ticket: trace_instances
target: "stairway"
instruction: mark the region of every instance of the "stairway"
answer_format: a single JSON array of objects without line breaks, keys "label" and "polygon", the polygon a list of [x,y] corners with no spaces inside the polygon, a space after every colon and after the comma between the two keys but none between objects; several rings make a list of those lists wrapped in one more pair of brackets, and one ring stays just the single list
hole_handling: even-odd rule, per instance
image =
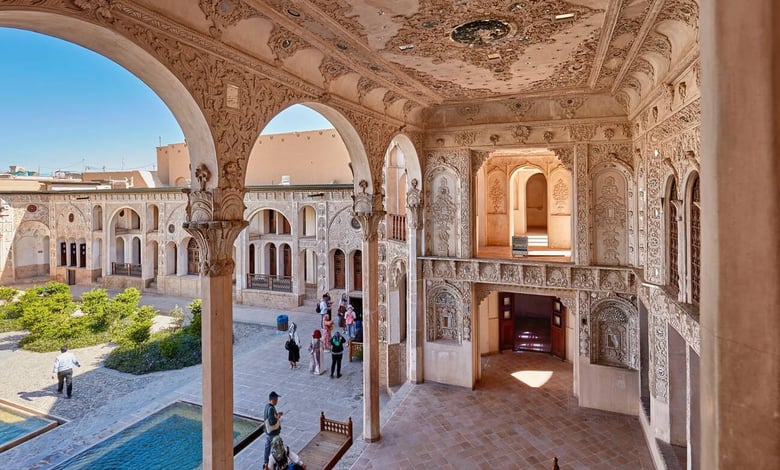
[{"label": "stairway", "polygon": [[530,250],[533,247],[540,247],[544,248],[548,247],[548,236],[545,232],[545,234],[527,234],[528,240],[528,246]]}]

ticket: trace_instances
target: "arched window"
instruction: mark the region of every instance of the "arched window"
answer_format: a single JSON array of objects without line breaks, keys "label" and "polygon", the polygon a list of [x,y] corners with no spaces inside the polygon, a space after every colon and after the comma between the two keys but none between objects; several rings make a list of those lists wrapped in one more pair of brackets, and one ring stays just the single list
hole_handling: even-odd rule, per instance
[{"label": "arched window", "polygon": [[701,257],[701,238],[700,234],[701,220],[700,183],[699,178],[697,175],[692,182],[690,201],[690,238],[691,254],[690,258],[691,286],[691,302],[695,304],[700,303],[700,279]]},{"label": "arched window", "polygon": [[273,244],[269,244],[268,249],[269,274],[269,275],[273,276],[277,275],[277,247]]},{"label": "arched window", "polygon": [[187,274],[191,275],[195,275],[199,274],[199,248],[195,239],[190,239],[187,249]]},{"label": "arched window", "polygon": [[345,289],[345,278],[346,280],[345,272],[345,255],[343,251],[337,249],[334,253],[334,261],[333,265],[334,273],[334,283],[333,287],[336,289]]},{"label": "arched window", "polygon": [[353,257],[353,274],[352,278],[353,282],[353,290],[358,291],[362,291],[362,253],[360,250],[356,250]]},{"label": "arched window", "polygon": [[288,244],[282,244],[282,254],[283,276],[291,277],[292,273],[292,269],[291,264],[292,258],[291,249]]},{"label": "arched window", "polygon": [[669,285],[675,290],[679,289],[679,273],[678,258],[679,248],[678,243],[677,208],[673,201],[676,198],[677,190],[674,178],[671,183],[668,198],[667,209],[667,218],[666,222],[668,227],[668,255],[669,277]]}]

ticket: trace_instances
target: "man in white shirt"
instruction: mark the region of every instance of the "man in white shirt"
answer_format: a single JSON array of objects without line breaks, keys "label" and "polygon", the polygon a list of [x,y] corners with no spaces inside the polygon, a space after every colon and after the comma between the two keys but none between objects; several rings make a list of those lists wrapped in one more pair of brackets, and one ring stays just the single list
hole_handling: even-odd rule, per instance
[{"label": "man in white shirt", "polygon": [[57,375],[58,381],[58,386],[57,393],[62,393],[63,389],[63,382],[65,382],[67,386],[67,398],[72,398],[72,385],[73,367],[75,366],[80,367],[80,363],[76,359],[72,352],[68,352],[67,346],[62,346],[61,353],[55,360],[52,376],[52,380]]}]

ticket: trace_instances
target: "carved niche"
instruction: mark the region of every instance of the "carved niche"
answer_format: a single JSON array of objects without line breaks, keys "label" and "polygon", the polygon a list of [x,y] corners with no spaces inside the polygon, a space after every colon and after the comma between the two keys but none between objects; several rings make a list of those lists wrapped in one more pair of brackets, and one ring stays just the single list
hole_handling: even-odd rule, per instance
[{"label": "carved niche", "polygon": [[639,337],[638,314],[636,309],[630,302],[618,297],[610,297],[595,303],[591,309],[591,363],[609,366],[628,368],[638,370],[640,365],[639,350]]},{"label": "carved niche", "polygon": [[550,207],[551,215],[571,215],[571,174],[567,171],[557,170],[552,172],[550,179],[550,184],[552,188],[551,201]]},{"label": "carved niche", "polygon": [[454,285],[445,281],[441,281],[431,289],[426,310],[426,339],[430,342],[442,341],[460,344],[464,341],[471,341],[471,317],[468,305],[471,301],[470,286],[465,283],[460,283],[462,292]]}]

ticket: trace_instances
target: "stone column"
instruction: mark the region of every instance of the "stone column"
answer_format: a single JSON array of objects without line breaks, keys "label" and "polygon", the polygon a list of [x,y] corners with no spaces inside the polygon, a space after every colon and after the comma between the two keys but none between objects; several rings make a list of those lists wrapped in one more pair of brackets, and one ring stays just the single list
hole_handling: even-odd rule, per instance
[{"label": "stone column", "polygon": [[364,377],[364,426],[363,437],[368,442],[374,442],[380,440],[380,425],[379,402],[380,387],[379,382],[379,304],[378,300],[379,288],[378,267],[379,263],[378,236],[378,224],[385,217],[385,212],[382,208],[382,196],[365,193],[368,183],[364,180],[359,183],[364,191],[353,196],[354,201],[353,205],[354,215],[360,223],[363,237],[362,248],[363,302],[363,355],[364,365],[363,369]]},{"label": "stone column", "polygon": [[419,183],[416,178],[410,181],[411,187],[406,195],[407,206],[408,267],[409,265],[408,282],[409,289],[407,293],[409,318],[408,331],[409,354],[408,375],[413,384],[423,383],[424,379],[424,362],[423,351],[425,327],[424,320],[424,307],[425,303],[422,299],[424,289],[422,271],[422,265],[418,258],[421,252],[421,235],[423,208],[421,192],[418,188]]},{"label": "stone column", "polygon": [[702,162],[702,213],[701,385],[701,469],[780,469],[780,343],[777,338],[780,327],[780,181],[780,60],[780,7],[775,0],[753,0],[748,5],[730,0],[701,1]]},{"label": "stone column", "polygon": [[211,172],[203,165],[194,172],[200,183],[200,191],[185,190],[188,194],[187,220],[182,227],[196,239],[200,250],[200,277],[202,302],[202,378],[203,412],[203,469],[231,470],[233,466],[233,372],[232,337],[232,276],[235,265],[233,258],[233,244],[239,234],[249,223],[239,217],[243,214],[242,189],[236,188],[205,190]]},{"label": "stone column", "polygon": [[590,223],[588,200],[589,181],[588,170],[588,145],[583,143],[574,145],[574,170],[572,174],[574,191],[573,206],[574,219],[572,224],[573,228],[572,249],[572,256],[574,263],[584,265],[590,264],[590,253],[589,249],[590,237],[589,229]]},{"label": "stone column", "polygon": [[241,231],[237,239],[235,266],[236,280],[236,294],[240,296],[242,292],[247,286],[247,278],[249,254],[248,231]]}]

